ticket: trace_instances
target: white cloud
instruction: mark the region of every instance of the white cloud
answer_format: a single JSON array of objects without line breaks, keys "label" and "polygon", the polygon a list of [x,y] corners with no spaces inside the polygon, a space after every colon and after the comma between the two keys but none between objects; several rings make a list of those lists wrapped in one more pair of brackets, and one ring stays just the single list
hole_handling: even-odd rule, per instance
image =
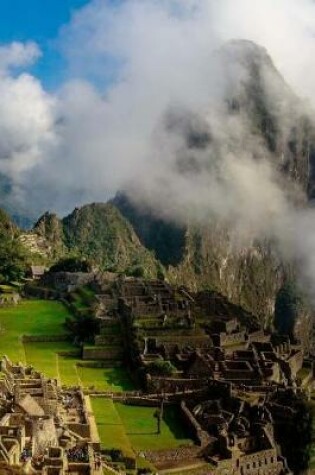
[{"label": "white cloud", "polygon": [[45,159],[46,146],[51,143],[55,134],[54,129],[53,109],[54,101],[43,89],[38,81],[33,77],[27,74],[22,74],[15,78],[7,77],[0,79],[0,158],[0,172],[8,175],[15,180],[19,180],[22,171],[27,170]]},{"label": "white cloud", "polygon": [[14,42],[7,45],[0,46],[0,71],[2,74],[7,72],[8,68],[14,67],[18,67],[27,66],[33,63],[40,57],[41,53],[39,48],[37,44],[32,42],[24,43],[18,42]]}]

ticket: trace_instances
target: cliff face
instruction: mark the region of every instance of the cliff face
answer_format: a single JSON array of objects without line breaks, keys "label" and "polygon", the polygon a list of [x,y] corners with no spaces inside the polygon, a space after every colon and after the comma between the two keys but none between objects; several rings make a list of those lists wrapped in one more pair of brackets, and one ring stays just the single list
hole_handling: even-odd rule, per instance
[{"label": "cliff face", "polygon": [[232,302],[243,307],[261,318],[265,323],[269,322],[274,310],[275,297],[284,277],[284,269],[280,261],[272,252],[267,243],[263,245],[258,245],[241,249],[233,246],[227,230],[217,225],[215,230],[213,227],[198,229],[188,228],[186,235],[186,251],[182,262],[177,267],[169,267],[167,274],[171,282],[184,283],[195,289],[204,288],[212,288],[227,296]]},{"label": "cliff face", "polygon": [[225,45],[220,52],[224,66],[227,75],[231,74],[240,67],[242,72],[239,79],[234,81],[227,102],[230,114],[239,114],[243,116],[253,133],[262,139],[270,155],[271,160],[282,176],[287,185],[311,194],[314,186],[315,144],[315,132],[314,123],[311,118],[313,111],[308,110],[308,105],[303,102],[294,94],[276,68],[265,49],[249,41],[241,40],[234,40]]}]

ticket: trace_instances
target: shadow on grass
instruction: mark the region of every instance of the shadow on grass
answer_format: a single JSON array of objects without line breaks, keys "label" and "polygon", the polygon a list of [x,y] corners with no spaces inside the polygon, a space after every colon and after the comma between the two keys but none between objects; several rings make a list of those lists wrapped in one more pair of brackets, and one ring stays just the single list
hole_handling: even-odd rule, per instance
[{"label": "shadow on grass", "polygon": [[106,381],[107,381],[108,385],[118,386],[122,388],[122,391],[127,391],[136,389],[129,377],[127,372],[125,372],[125,370],[121,368],[115,368],[111,370],[106,372],[104,370],[103,376]]}]

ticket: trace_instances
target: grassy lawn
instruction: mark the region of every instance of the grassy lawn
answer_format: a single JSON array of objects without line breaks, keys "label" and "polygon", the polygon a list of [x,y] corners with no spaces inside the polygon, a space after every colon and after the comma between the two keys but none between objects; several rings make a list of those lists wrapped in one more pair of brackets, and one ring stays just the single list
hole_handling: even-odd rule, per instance
[{"label": "grassy lawn", "polygon": [[69,312],[60,302],[39,300],[25,300],[16,306],[4,308],[0,308],[0,344],[1,354],[5,354],[14,361],[26,362],[26,358],[24,348],[21,339],[22,335],[47,335],[51,334],[56,335],[65,333],[62,324]]},{"label": "grassy lawn", "polygon": [[136,451],[166,449],[175,448],[184,444],[193,444],[193,442],[188,436],[181,424],[177,408],[169,407],[165,407],[163,421],[161,425],[161,433],[157,435],[157,422],[153,415],[156,408],[125,405],[121,403],[113,403],[112,400],[104,398],[91,398],[93,409],[101,440],[102,446],[107,449],[118,448],[126,452],[132,448]]},{"label": "grassy lawn", "polygon": [[96,368],[82,367],[78,366],[77,369],[78,375],[84,387],[90,387],[94,386],[95,389],[100,390],[117,392],[121,392],[130,390],[134,390],[135,388],[130,379],[127,372],[122,368]]},{"label": "grassy lawn", "polygon": [[[49,377],[58,379],[65,386],[76,386],[81,384],[86,388],[93,386],[98,390],[109,391],[124,391],[134,389],[126,371],[122,368],[89,368],[76,366],[82,360],[77,356],[64,356],[59,353],[79,350],[68,341],[52,342],[22,342],[22,335],[64,335],[63,323],[69,314],[67,308],[59,302],[44,300],[25,300],[16,306],[0,308],[0,356],[5,354],[14,362],[20,361],[25,364],[30,364]],[[88,293],[86,298],[93,296]]]},{"label": "grassy lawn", "polygon": [[59,368],[59,359],[58,352],[63,351],[71,351],[73,347],[70,342],[34,342],[30,343],[24,343],[25,354],[27,363],[32,365],[38,370],[44,373],[48,377],[60,379]]},{"label": "grassy lawn", "polygon": [[62,384],[66,386],[77,386],[81,384],[81,382],[78,377],[77,368],[76,364],[80,361],[82,361],[77,358],[73,357],[62,356],[58,355],[58,367],[59,377]]},{"label": "grassy lawn", "polygon": [[130,441],[132,447],[136,450],[154,450],[175,448],[184,444],[192,444],[193,442],[185,431],[180,421],[180,416],[176,407],[165,407],[163,420],[161,424],[161,433],[157,435],[157,421],[154,415],[156,408],[148,407],[131,406],[118,403],[115,406],[124,425],[126,433]]},{"label": "grassy lawn", "polygon": [[125,455],[132,453],[130,442],[126,434],[124,426],[116,409],[116,406],[111,399],[101,398],[91,398],[92,406],[97,425],[102,447],[107,449],[116,448],[121,450]]}]

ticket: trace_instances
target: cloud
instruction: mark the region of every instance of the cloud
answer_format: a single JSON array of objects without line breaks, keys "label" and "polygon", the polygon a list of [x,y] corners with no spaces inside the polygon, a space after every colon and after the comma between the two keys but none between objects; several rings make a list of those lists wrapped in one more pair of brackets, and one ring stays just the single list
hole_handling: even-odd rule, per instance
[{"label": "cloud", "polygon": [[[301,109],[314,101],[315,68],[314,64],[315,3],[310,0],[285,0],[257,2],[250,0],[132,0],[117,2],[95,0],[77,12],[60,34],[59,43],[68,60],[68,79],[55,93],[47,93],[37,78],[22,71],[40,55],[35,44],[14,44],[0,47],[0,171],[14,183],[12,201],[26,201],[34,212],[39,213],[46,208],[65,213],[84,202],[111,198],[117,190],[126,189],[135,201],[150,205],[156,212],[172,219],[207,222],[215,216],[233,224],[239,232],[255,237],[277,237],[290,256],[297,254],[304,263],[313,245],[310,229],[306,226],[309,244],[304,247],[294,232],[295,224],[305,222],[287,195],[292,192],[293,180],[284,186],[279,170],[291,161],[293,152],[284,148],[272,151],[253,123],[254,111],[243,87],[251,81],[247,59],[256,55],[261,64],[261,76],[251,85],[259,85],[270,120],[283,144],[289,141],[294,127],[299,130]],[[290,87],[306,100],[300,104],[272,66],[266,52],[249,42],[233,43],[226,50],[221,46],[231,39],[244,39],[256,42],[267,50]],[[235,96],[242,104],[241,113],[232,113],[226,104]],[[301,172],[296,178],[297,183],[305,181]],[[300,153],[301,161],[306,160],[306,154]]]},{"label": "cloud", "polygon": [[9,72],[12,67],[25,68],[39,57],[40,51],[34,43],[15,43],[0,47],[0,88],[7,99],[3,106],[0,122],[0,172],[7,174],[17,182],[21,197],[24,191],[31,199],[29,204],[39,213],[43,207],[56,208],[62,213],[87,200],[105,200],[138,176],[142,185],[145,181],[157,183],[154,174],[165,168],[156,137],[164,116],[170,108],[179,106],[205,117],[211,108],[219,109],[228,89],[242,80],[239,76],[243,71],[214,62],[213,53],[226,41],[232,38],[247,38],[265,46],[294,90],[313,97],[313,59],[314,47],[313,34],[314,2],[287,0],[256,2],[249,0],[192,0],[181,2],[174,0],[133,0],[114,3],[103,0],[95,0],[74,14],[70,24],[64,27],[58,41],[69,62],[68,81],[53,94],[48,94],[36,78],[23,72],[18,75]]},{"label": "cloud", "polygon": [[133,0],[120,2],[113,6],[110,2],[103,0],[95,0],[76,14],[62,36],[64,49],[68,57],[74,74],[96,74],[99,78],[107,75],[106,69],[113,64],[123,66],[122,76],[130,77],[131,73],[140,74],[144,70],[160,77],[165,71],[162,65],[172,70],[183,67],[189,78],[196,74],[207,71],[207,59],[216,45],[232,39],[248,39],[265,47],[288,82],[303,96],[314,97],[314,70],[313,61],[315,50],[315,3],[311,0],[302,0],[298,2],[294,0],[267,0],[263,2],[247,0],[193,0],[182,2],[174,0],[151,1]]},{"label": "cloud", "polygon": [[27,66],[33,64],[41,55],[40,49],[36,43],[32,42],[24,43],[18,42],[14,42],[7,45],[0,46],[0,72],[3,74],[7,73],[8,69],[14,67],[18,67]]}]

